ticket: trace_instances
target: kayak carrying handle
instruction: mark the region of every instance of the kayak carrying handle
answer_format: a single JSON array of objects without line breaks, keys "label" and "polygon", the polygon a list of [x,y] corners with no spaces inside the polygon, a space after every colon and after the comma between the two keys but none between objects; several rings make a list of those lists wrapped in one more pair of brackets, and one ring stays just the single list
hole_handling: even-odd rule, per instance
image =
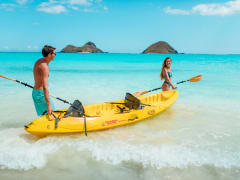
[{"label": "kayak carrying handle", "polygon": [[[55,114],[53,113],[49,115],[53,115],[53,116],[55,120],[55,128],[56,130],[58,126],[58,122],[60,121],[60,118],[55,116]],[[42,115],[48,114],[47,113],[47,111],[44,111]],[[55,112],[67,112],[65,111],[52,111]]]},{"label": "kayak carrying handle", "polygon": [[52,115],[54,116],[55,120],[55,128],[56,130],[58,126],[58,122],[60,121],[60,118],[55,116],[53,112]]}]

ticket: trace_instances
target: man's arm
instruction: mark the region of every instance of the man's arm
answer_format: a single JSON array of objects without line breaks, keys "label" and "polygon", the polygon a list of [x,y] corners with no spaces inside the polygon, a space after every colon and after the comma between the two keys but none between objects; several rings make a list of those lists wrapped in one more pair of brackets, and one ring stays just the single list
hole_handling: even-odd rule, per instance
[{"label": "man's arm", "polygon": [[52,109],[49,96],[48,84],[49,70],[48,66],[46,64],[42,64],[41,67],[42,73],[42,77],[43,87],[44,95],[47,106],[47,110],[48,114],[51,114],[53,110]]}]

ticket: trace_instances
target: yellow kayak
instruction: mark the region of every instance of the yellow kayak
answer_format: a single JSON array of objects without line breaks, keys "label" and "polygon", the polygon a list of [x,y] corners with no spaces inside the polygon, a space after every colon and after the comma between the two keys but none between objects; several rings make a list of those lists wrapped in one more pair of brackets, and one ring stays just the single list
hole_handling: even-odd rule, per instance
[{"label": "yellow kayak", "polygon": [[[87,132],[103,130],[113,128],[120,126],[131,124],[154,116],[165,110],[173,104],[177,100],[178,96],[178,90],[169,90],[171,91],[166,91],[148,95],[144,95],[137,98],[128,93],[127,94],[125,100],[116,100],[118,101],[100,103],[96,104],[86,105],[82,107],[78,107],[79,102],[74,102],[74,106],[69,108],[68,110],[63,110],[55,112],[51,115],[44,115],[31,122],[25,126],[25,130],[30,133],[34,135],[41,136],[46,136],[52,134],[77,133],[85,132],[85,124]],[[84,109],[84,113],[82,112],[82,108]]]}]

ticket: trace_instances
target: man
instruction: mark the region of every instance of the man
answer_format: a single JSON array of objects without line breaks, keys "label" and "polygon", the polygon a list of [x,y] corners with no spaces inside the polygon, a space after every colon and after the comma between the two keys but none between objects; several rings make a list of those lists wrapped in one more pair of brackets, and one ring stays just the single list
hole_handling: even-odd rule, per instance
[{"label": "man", "polygon": [[56,57],[55,49],[57,49],[51,46],[45,45],[42,50],[42,52],[43,58],[40,59],[35,63],[33,71],[35,84],[32,92],[32,96],[34,103],[36,111],[38,115],[39,116],[43,115],[43,113],[47,111],[48,114],[52,114],[52,113],[54,109],[53,103],[50,101],[49,94],[48,86],[49,68],[49,63]]}]

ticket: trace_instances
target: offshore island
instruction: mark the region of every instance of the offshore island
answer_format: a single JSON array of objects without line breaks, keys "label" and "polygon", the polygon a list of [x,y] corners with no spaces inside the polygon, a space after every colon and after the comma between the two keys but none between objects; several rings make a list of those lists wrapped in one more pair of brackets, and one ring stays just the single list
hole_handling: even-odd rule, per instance
[{"label": "offshore island", "polygon": [[160,42],[157,42],[151,45],[146,49],[141,53],[153,53],[168,54],[177,54],[178,52],[166,42],[162,41],[158,41]]},{"label": "offshore island", "polygon": [[[93,42],[89,41],[84,45],[79,47],[72,45],[68,45],[59,52],[68,53],[106,53],[97,47]],[[151,45],[145,49],[142,53],[146,54],[151,53],[169,54],[176,54],[178,53],[177,50],[176,50],[166,42],[164,41],[160,41]]]},{"label": "offshore island", "polygon": [[104,53],[101,49],[97,48],[95,44],[94,43],[89,41],[90,42],[88,42],[83,46],[79,47],[71,45],[68,45],[59,52],[68,53]]}]

